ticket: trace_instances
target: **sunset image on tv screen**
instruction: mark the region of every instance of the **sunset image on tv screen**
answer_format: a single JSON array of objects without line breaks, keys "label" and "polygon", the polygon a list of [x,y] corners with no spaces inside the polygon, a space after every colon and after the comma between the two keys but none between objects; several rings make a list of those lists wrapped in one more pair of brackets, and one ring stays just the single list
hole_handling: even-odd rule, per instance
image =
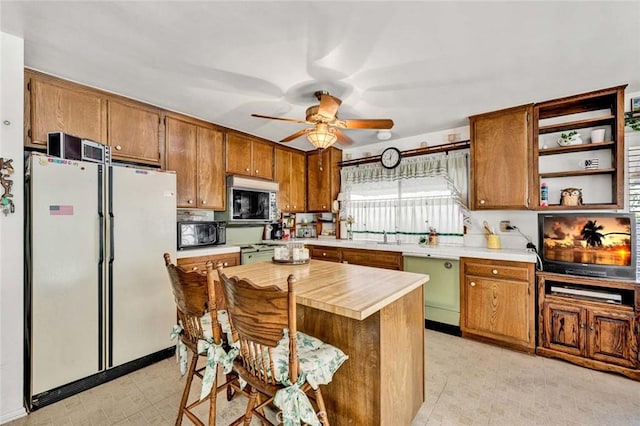
[{"label": "sunset image on tv screen", "polygon": [[631,264],[631,225],[629,217],[607,217],[591,216],[544,217],[543,246],[545,259],[587,264],[627,266]]}]

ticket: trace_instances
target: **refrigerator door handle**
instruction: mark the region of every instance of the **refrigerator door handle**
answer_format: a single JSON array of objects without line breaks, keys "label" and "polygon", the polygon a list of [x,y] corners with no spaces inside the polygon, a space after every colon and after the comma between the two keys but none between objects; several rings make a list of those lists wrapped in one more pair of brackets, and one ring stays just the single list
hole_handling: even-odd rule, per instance
[{"label": "refrigerator door handle", "polygon": [[97,199],[98,205],[99,225],[99,245],[98,268],[98,370],[105,369],[104,360],[104,328],[103,324],[104,316],[103,306],[104,302],[104,273],[105,231],[105,225],[104,200],[103,187],[104,167],[100,164],[97,169],[98,175],[98,195]]},{"label": "refrigerator door handle", "polygon": [[108,174],[107,197],[108,203],[109,225],[109,256],[107,292],[108,292],[108,327],[109,331],[108,335],[107,368],[113,367],[113,281],[113,276],[114,272],[113,268],[115,248],[114,234],[115,222],[113,211],[113,166],[108,166],[109,173]]}]

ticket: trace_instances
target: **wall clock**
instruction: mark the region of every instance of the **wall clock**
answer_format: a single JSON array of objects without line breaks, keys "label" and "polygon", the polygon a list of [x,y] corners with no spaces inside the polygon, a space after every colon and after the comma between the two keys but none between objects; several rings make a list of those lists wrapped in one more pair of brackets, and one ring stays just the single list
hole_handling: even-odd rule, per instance
[{"label": "wall clock", "polygon": [[391,147],[384,150],[381,156],[381,162],[382,166],[388,169],[392,169],[396,167],[400,164],[401,160],[401,151],[394,147]]}]

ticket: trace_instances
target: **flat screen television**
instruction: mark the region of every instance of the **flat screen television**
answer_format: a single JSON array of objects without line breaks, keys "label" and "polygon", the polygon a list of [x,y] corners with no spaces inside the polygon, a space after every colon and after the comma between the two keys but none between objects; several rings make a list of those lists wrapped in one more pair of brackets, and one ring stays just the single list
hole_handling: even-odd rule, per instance
[{"label": "flat screen television", "polygon": [[628,213],[540,213],[539,218],[539,251],[544,271],[567,274],[604,278],[627,279],[636,280],[636,248],[635,215]]}]

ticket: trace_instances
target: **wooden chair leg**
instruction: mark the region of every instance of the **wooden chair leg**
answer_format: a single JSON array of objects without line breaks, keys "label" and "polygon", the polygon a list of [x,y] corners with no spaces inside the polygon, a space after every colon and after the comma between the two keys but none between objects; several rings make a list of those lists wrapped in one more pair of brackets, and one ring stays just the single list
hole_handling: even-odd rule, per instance
[{"label": "wooden chair leg", "polygon": [[247,406],[244,419],[244,424],[245,426],[249,426],[253,415],[253,410],[256,405],[257,398],[258,398],[258,390],[252,387]]},{"label": "wooden chair leg", "polygon": [[315,388],[314,392],[318,409],[317,416],[323,426],[329,426],[329,423],[327,414],[326,409],[320,388],[316,389]]},{"label": "wooden chair leg", "polygon": [[175,425],[180,426],[184,415],[185,407],[186,407],[191,386],[196,368],[198,359],[198,354],[194,352],[187,373],[186,381],[182,396],[178,414]]},{"label": "wooden chair leg", "polygon": [[215,425],[216,413],[216,401],[218,390],[218,371],[222,368],[216,368],[216,373],[214,377],[212,388],[209,397],[210,402],[209,417],[209,425]]}]

